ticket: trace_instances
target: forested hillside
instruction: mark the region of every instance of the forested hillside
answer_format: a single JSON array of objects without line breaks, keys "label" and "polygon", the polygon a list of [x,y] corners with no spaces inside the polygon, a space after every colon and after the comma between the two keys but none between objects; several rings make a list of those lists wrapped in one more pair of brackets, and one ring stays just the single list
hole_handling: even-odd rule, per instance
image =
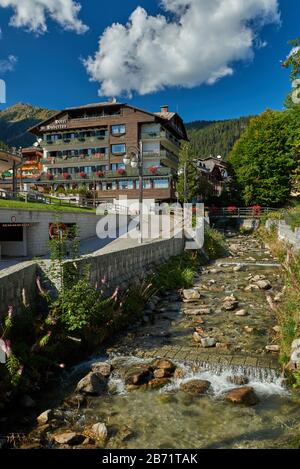
[{"label": "forested hillside", "polygon": [[39,108],[27,104],[19,103],[0,112],[0,140],[12,147],[17,147],[22,146],[24,147],[32,145],[36,139],[34,135],[29,134],[27,131],[30,127],[50,117],[55,113],[47,109]]},{"label": "forested hillside", "polygon": [[247,127],[251,118],[252,117],[248,116],[237,119],[222,121],[214,121],[210,122],[206,121],[198,121],[187,124],[188,134],[191,142],[191,146],[194,156],[202,158],[208,157],[211,155],[215,156],[220,155],[224,158],[227,158],[235,143],[240,137],[242,133]]}]

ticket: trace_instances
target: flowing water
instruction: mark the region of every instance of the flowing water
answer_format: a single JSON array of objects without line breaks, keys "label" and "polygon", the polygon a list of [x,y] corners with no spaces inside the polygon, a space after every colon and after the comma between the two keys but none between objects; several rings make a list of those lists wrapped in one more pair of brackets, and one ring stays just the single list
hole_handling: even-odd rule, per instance
[{"label": "flowing water", "polygon": [[[67,431],[80,432],[95,422],[105,422],[109,432],[109,437],[104,446],[108,448],[271,448],[288,447],[300,433],[300,396],[285,388],[278,365],[278,354],[266,352],[266,346],[276,343],[276,319],[267,301],[267,296],[275,298],[282,288],[281,272],[276,259],[253,238],[237,236],[228,240],[232,255],[199,270],[194,286],[201,291],[202,297],[193,303],[184,303],[177,293],[167,292],[157,300],[155,305],[146,309],[143,323],[133,326],[98,355],[68,372],[57,394],[56,412],[58,416],[43,433],[43,446],[53,447],[51,440],[53,433]],[[133,365],[151,363],[155,357],[167,357],[177,365],[180,373],[161,389],[150,389],[146,385],[130,392],[124,383],[124,372]],[[100,397],[90,397],[85,407],[78,409],[68,408],[62,400],[73,392],[76,384],[89,370],[92,362],[107,361],[113,364],[114,370],[109,379],[108,392]],[[259,404],[250,407],[234,405],[224,400],[224,393],[236,387],[229,380],[229,376],[247,376],[259,399]],[[179,386],[193,379],[210,380],[211,386],[207,396],[193,396],[185,393]],[[193,333],[200,323],[205,332],[223,346],[218,348],[203,349],[193,341]],[[258,274],[272,285],[269,290],[244,291]],[[239,303],[235,310],[229,311],[222,308],[224,298],[233,294]],[[194,308],[211,308],[210,314],[202,316],[190,314]],[[29,434],[30,439],[40,438],[41,430],[37,427]],[[247,316],[236,316],[236,311],[244,309]],[[45,409],[50,407],[51,400],[45,397]]]}]

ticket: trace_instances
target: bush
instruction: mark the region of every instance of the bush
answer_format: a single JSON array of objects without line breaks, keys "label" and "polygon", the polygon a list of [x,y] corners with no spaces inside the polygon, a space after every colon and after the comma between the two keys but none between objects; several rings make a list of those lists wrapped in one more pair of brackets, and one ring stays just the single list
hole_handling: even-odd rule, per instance
[{"label": "bush", "polygon": [[205,227],[205,237],[204,250],[207,256],[211,259],[216,259],[225,255],[226,255],[226,251],[225,242],[224,236],[218,231],[209,227]]}]

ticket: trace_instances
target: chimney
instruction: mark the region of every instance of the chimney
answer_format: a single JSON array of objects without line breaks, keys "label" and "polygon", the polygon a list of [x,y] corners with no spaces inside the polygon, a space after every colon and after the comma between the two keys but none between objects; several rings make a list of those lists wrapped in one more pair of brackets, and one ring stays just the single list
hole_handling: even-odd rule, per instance
[{"label": "chimney", "polygon": [[168,113],[169,111],[169,107],[168,105],[164,105],[160,107],[160,112],[163,113]]}]

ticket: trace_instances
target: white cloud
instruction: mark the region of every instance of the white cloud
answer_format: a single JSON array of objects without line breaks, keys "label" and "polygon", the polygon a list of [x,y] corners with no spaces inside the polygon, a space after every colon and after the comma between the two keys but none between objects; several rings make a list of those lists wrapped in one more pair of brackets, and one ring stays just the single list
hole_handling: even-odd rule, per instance
[{"label": "white cloud", "polygon": [[99,48],[94,57],[88,57],[84,64],[92,80],[101,83],[99,94],[106,96],[130,95],[134,92],[145,94],[157,91],[168,86],[180,86],[190,88],[205,83],[212,84],[223,77],[234,74],[233,62],[251,58],[258,38],[258,29],[266,24],[280,22],[278,0],[161,0],[161,5],[165,12],[164,15],[151,16],[140,6],[134,11],[126,25],[115,23],[105,30],[99,41]]},{"label": "white cloud", "polygon": [[47,16],[48,16],[61,25],[64,29],[76,31],[78,33],[83,33],[87,31],[88,27],[84,25],[80,19],[78,19],[78,14],[82,6],[73,0],[0,0],[0,6],[5,8],[9,7],[13,9],[14,13],[10,21],[10,24],[16,27],[24,27],[30,31],[38,33],[43,33],[47,31]]},{"label": "white cloud", "polygon": [[14,55],[10,55],[7,59],[1,59],[0,62],[0,73],[4,74],[4,73],[13,71],[15,67],[18,60]]}]

